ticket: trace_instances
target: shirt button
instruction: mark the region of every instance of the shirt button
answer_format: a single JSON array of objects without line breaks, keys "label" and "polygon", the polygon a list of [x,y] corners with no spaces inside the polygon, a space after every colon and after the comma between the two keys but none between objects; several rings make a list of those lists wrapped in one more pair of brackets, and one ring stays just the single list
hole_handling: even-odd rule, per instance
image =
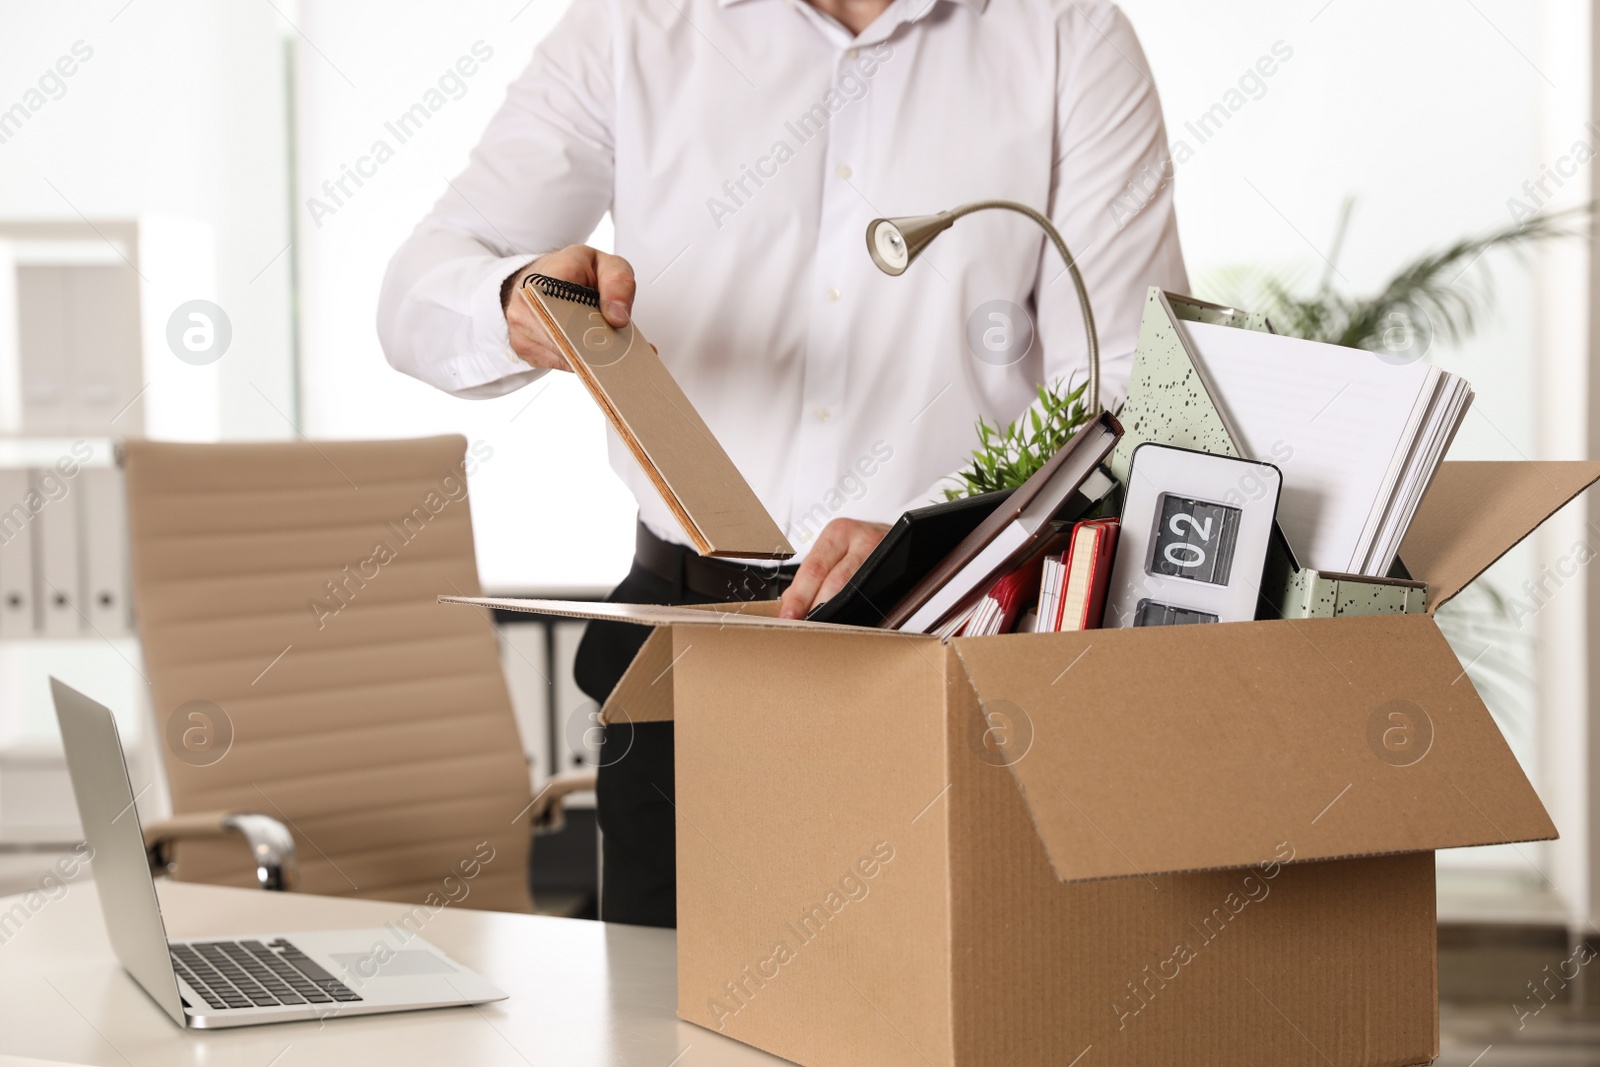
[{"label": "shirt button", "polygon": [[844,54],[845,58],[852,60],[856,58],[858,54],[858,49],[854,48],[849,48]]},{"label": "shirt button", "polygon": [[841,291],[836,287],[830,287],[826,292],[827,299],[835,303],[841,299]]},{"label": "shirt button", "polygon": [[817,410],[816,417],[819,422],[828,422],[831,418],[832,413],[829,408],[824,407]]},{"label": "shirt button", "polygon": [[853,173],[852,168],[846,164],[840,164],[836,170],[837,175],[840,179],[847,180],[851,178]]}]

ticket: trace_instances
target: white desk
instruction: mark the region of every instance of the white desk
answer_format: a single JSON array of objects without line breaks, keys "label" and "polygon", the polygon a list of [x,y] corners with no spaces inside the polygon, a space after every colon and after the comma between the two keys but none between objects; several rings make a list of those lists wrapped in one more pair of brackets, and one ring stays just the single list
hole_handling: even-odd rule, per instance
[{"label": "white desk", "polygon": [[[498,1004],[213,1031],[179,1029],[122,969],[111,952],[92,882],[83,877],[17,927],[0,930],[0,1060],[8,1054],[84,1064],[229,1067],[300,1067],[313,1064],[468,1065],[475,1067],[735,1067],[783,1065],[784,1061],[675,1018],[675,938],[671,931],[553,918],[445,908],[428,921],[422,936],[507,990],[511,998]],[[382,925],[400,918],[401,905],[162,882],[160,891],[169,937],[197,937]],[[23,898],[0,897],[0,916]]]}]

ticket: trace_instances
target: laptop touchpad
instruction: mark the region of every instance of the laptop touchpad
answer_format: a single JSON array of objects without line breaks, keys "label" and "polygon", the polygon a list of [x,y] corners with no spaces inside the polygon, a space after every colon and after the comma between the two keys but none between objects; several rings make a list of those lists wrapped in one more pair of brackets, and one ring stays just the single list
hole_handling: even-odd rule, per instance
[{"label": "laptop touchpad", "polygon": [[392,977],[450,973],[454,973],[457,969],[435,954],[420,950],[402,950],[391,953],[382,963],[371,953],[330,953],[330,957],[344,970],[357,974],[370,975],[376,965],[376,977]]}]

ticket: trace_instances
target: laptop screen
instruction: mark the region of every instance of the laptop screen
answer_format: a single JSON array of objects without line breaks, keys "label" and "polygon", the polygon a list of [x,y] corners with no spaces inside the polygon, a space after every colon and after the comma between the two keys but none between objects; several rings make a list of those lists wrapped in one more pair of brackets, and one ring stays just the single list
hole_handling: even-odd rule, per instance
[{"label": "laptop screen", "polygon": [[52,692],[84,835],[90,849],[97,894],[113,949],[123,966],[178,1023],[185,1024],[185,1014],[170,959],[167,939],[148,863],[134,797],[115,721],[110,710],[52,677]]}]

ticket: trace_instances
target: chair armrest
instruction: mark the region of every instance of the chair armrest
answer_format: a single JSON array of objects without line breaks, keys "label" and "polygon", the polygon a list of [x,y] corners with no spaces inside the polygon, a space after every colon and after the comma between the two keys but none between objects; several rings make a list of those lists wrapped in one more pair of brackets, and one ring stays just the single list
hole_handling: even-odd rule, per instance
[{"label": "chair armrest", "polygon": [[248,812],[214,811],[187,814],[153,822],[144,827],[144,841],[152,873],[172,873],[172,845],[182,841],[242,837],[250,849],[254,860],[259,887],[264,890],[289,891],[299,879],[296,847],[288,828],[278,820],[263,814]]},{"label": "chair armrest", "polygon": [[563,807],[564,798],[574,793],[589,791],[595,788],[597,775],[592,770],[560,773],[546,780],[531,804],[531,823],[534,833],[540,834],[556,832],[564,826]]}]

